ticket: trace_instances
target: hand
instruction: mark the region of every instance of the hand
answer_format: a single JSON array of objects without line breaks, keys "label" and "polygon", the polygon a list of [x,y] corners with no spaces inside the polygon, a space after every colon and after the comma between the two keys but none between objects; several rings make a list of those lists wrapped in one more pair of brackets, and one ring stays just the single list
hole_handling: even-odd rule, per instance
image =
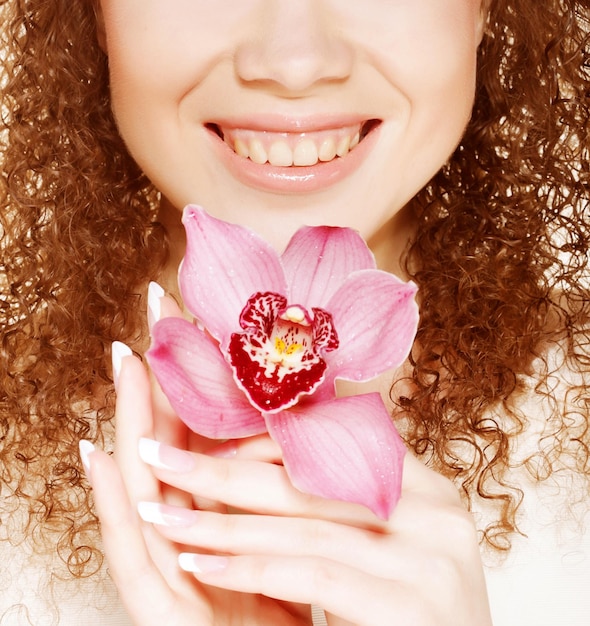
[{"label": "hand", "polygon": [[186,493],[161,485],[147,466],[139,459],[137,442],[140,437],[153,437],[155,433],[169,442],[184,442],[201,449],[212,443],[197,438],[191,439],[176,419],[176,428],[168,416],[158,413],[155,427],[150,382],[143,366],[135,357],[124,357],[119,377],[116,413],[116,446],[115,459],[98,450],[83,454],[93,489],[97,513],[100,519],[104,547],[111,574],[130,617],[137,626],[231,626],[235,625],[286,626],[299,626],[310,623],[309,609],[259,595],[230,591],[207,586],[181,570],[177,563],[180,547],[155,531],[152,525],[142,522],[137,513],[137,503],[141,500],[187,506],[194,500]]},{"label": "hand", "polygon": [[[117,462],[98,451],[90,455],[92,484],[112,574],[132,619],[143,626],[159,624],[309,624],[309,603],[325,607],[330,625],[409,624],[416,626],[488,626],[491,622],[474,526],[453,485],[407,454],[402,499],[389,522],[383,522],[359,505],[331,502],[300,493],[292,487],[282,467],[278,449],[268,437],[253,438],[211,450],[212,442],[191,436],[160,398],[153,406],[146,372],[135,358],[126,358],[119,378],[117,410]],[[143,436],[141,447],[143,458],[155,467],[153,474],[139,458],[137,442]],[[192,575],[181,571],[177,562],[182,551],[181,562],[186,570],[201,569]],[[227,514],[226,505],[250,514]],[[142,523],[137,514],[138,505],[143,517],[155,525]],[[195,503],[209,510],[193,511]]]},{"label": "hand", "polygon": [[355,624],[365,626],[392,624],[419,626],[488,626],[491,622],[475,527],[452,484],[407,454],[402,498],[389,522],[382,522],[358,505],[328,501],[300,493],[291,486],[278,458],[278,451],[266,436],[221,449],[232,458],[190,453],[153,442],[142,442],[142,455],[154,468],[154,473],[160,481],[198,496],[216,500],[255,514],[225,514],[152,504],[140,504],[144,518],[153,522],[161,535],[172,541],[197,547],[199,554],[182,554],[180,563],[202,583],[225,589],[259,594],[288,601],[322,606],[327,611],[329,625]]}]

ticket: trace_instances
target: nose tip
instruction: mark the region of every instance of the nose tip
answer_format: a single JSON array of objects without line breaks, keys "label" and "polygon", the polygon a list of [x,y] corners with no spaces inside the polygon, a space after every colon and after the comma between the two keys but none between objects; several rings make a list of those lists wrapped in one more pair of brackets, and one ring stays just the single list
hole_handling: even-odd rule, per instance
[{"label": "nose tip", "polygon": [[327,54],[318,54],[310,48],[297,47],[290,50],[283,46],[277,46],[278,49],[261,51],[251,48],[242,50],[236,70],[240,78],[246,82],[256,82],[273,83],[282,87],[287,91],[301,92],[320,82],[344,80],[349,73],[348,68],[351,64],[351,54],[346,50],[342,50],[337,53],[333,53],[333,59],[329,59]]},{"label": "nose tip", "polygon": [[243,41],[236,53],[234,60],[236,72],[240,79],[248,83],[259,82],[272,85],[285,91],[298,94],[321,82],[344,80],[350,74],[353,63],[353,54],[352,49],[345,40],[330,28],[329,18],[318,10],[317,6],[305,0],[290,0],[285,3],[277,2],[284,10],[275,10],[271,16],[266,15],[265,25]]}]

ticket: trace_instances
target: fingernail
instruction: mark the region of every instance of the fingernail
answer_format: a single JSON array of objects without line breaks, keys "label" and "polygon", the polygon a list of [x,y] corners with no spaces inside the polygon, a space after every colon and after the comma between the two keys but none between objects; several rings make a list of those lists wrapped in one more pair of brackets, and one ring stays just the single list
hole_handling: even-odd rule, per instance
[{"label": "fingernail", "polygon": [[206,555],[186,553],[181,553],[178,558],[179,566],[185,571],[195,573],[204,573],[223,571],[229,563],[229,558],[215,555]]},{"label": "fingernail", "polygon": [[87,477],[90,482],[91,468],[90,461],[89,457],[91,453],[95,451],[95,447],[90,441],[82,439],[79,443],[79,451],[81,460]]},{"label": "fingernail", "polygon": [[171,527],[188,527],[194,525],[196,522],[197,511],[162,504],[153,502],[139,502],[137,506],[139,515],[143,521],[159,525]]},{"label": "fingernail", "polygon": [[164,289],[156,282],[153,281],[149,283],[148,290],[148,324],[150,328],[161,318],[161,299],[165,294]]},{"label": "fingernail", "polygon": [[183,473],[191,471],[194,467],[194,460],[190,453],[156,441],[151,439],[141,438],[139,441],[139,454],[141,459],[147,464],[157,468]]},{"label": "fingernail", "polygon": [[113,377],[115,388],[117,387],[123,359],[128,356],[132,355],[131,349],[125,344],[118,341],[112,342],[112,361]]}]

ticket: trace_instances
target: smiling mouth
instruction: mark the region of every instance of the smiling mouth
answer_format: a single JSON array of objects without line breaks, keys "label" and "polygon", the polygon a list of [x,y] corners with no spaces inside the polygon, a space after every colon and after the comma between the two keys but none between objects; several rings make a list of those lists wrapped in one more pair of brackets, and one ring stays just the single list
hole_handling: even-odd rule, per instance
[{"label": "smiling mouth", "polygon": [[371,119],[364,122],[342,127],[317,131],[303,132],[276,132],[237,128],[227,128],[211,123],[205,126],[213,132],[234,152],[239,156],[260,165],[268,164],[280,167],[300,167],[311,166],[321,163],[327,163],[346,156],[359,145],[368,134],[380,124],[380,120]]}]

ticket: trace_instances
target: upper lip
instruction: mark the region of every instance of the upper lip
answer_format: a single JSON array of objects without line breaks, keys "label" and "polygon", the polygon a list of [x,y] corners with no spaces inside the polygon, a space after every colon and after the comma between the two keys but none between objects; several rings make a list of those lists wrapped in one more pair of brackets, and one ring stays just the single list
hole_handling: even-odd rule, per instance
[{"label": "upper lip", "polygon": [[[350,133],[348,140],[351,144],[351,148],[357,145],[372,130],[382,121],[374,118],[357,120],[339,118],[337,124],[325,120],[320,124],[317,120],[312,123],[304,123],[300,120],[291,120],[289,124],[280,123],[276,118],[262,120],[258,118],[254,120],[233,120],[228,124],[224,122],[211,122],[206,124],[206,128],[215,134],[235,151],[242,153],[237,147],[235,133],[258,133],[265,137],[281,136],[285,138],[292,136],[295,143],[291,146],[292,150],[303,137],[311,137],[315,134],[318,141],[324,140],[320,134],[332,131],[335,133],[336,141],[334,148],[339,156],[345,156],[339,151],[345,149],[338,147],[345,136],[339,135],[346,130]],[[247,135],[241,138],[244,147],[248,141]],[[269,159],[269,153],[266,153],[266,158]],[[280,165],[288,165],[287,161]],[[358,130],[354,132],[355,125]],[[268,145],[264,147],[268,149]]]},{"label": "upper lip", "polygon": [[245,129],[262,132],[287,133],[301,133],[328,130],[370,122],[380,121],[373,116],[347,115],[330,115],[307,117],[295,117],[270,114],[209,120],[204,125],[218,130],[229,129]]}]

